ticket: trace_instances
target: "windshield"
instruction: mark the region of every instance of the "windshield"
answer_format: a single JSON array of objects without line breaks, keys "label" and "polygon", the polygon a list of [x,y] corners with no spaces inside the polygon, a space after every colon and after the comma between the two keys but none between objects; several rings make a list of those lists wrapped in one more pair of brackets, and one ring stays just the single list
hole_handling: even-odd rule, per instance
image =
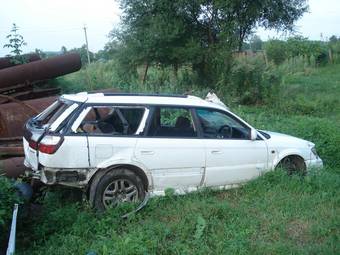
[{"label": "windshield", "polygon": [[263,131],[259,130],[257,131],[260,132],[266,139],[270,139],[272,137],[267,133]]}]

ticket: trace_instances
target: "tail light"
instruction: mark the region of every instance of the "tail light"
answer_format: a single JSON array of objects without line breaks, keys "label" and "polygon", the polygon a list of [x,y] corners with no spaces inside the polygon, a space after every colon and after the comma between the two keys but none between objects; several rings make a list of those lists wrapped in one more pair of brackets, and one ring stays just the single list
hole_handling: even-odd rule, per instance
[{"label": "tail light", "polygon": [[38,148],[38,142],[31,139],[28,140],[29,144],[29,148],[30,147],[35,150],[39,149]]},{"label": "tail light", "polygon": [[63,141],[63,138],[58,136],[53,136],[47,135],[41,140],[38,146],[39,151],[42,153],[49,154],[53,154],[58,150],[61,145]]},{"label": "tail light", "polygon": [[37,141],[33,139],[33,137],[32,133],[25,129],[24,133],[24,137],[27,141],[29,145],[29,147],[35,150],[39,149],[38,148],[38,143]]}]

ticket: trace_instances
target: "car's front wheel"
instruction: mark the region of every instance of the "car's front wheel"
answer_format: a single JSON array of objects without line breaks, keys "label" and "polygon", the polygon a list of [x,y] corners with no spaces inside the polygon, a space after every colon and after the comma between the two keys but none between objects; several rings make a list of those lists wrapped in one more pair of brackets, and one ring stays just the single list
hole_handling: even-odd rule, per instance
[{"label": "car's front wheel", "polygon": [[281,160],[277,167],[278,168],[284,169],[287,173],[289,175],[297,174],[304,175],[306,174],[306,167],[303,159],[297,156],[287,156]]},{"label": "car's front wheel", "polygon": [[140,177],[130,170],[122,168],[114,169],[104,174],[96,184],[93,184],[97,186],[91,188],[94,193],[93,198],[93,206],[100,211],[103,211],[108,208],[117,206],[122,203],[137,203],[144,200],[145,194],[144,186]]}]

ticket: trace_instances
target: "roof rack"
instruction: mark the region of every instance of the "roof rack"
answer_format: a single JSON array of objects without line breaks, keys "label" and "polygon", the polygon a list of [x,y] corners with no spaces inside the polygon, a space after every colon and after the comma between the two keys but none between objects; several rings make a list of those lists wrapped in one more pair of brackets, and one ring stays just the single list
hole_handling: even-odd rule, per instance
[{"label": "roof rack", "polygon": [[[147,93],[113,93],[109,92],[111,93],[103,93],[105,97],[106,96],[141,96],[158,97],[170,97],[183,98],[187,98],[188,96],[189,95],[172,94],[165,94]],[[94,94],[97,92],[90,92],[87,94]]]}]

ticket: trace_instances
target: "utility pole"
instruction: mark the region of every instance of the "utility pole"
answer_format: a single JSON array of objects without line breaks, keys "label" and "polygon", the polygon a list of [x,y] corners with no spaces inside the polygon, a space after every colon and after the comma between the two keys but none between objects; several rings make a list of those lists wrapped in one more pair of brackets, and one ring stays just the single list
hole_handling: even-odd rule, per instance
[{"label": "utility pole", "polygon": [[87,56],[88,60],[88,64],[90,64],[90,57],[88,45],[87,32],[86,28],[87,29],[86,25],[85,24],[83,28],[84,30],[86,44]]}]

